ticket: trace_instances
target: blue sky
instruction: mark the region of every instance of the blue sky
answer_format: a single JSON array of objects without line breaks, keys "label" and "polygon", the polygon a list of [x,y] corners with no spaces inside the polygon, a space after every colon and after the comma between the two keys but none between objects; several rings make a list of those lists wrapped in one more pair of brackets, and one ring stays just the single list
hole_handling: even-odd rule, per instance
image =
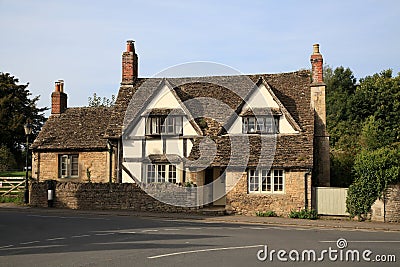
[{"label": "blue sky", "polygon": [[117,93],[121,79],[121,57],[127,39],[134,39],[139,59],[139,77],[150,77],[169,66],[192,61],[210,61],[228,65],[246,74],[288,72],[310,67],[309,58],[314,43],[319,43],[325,62],[333,67],[341,66],[350,67],[358,79],[391,68],[396,73],[400,72],[400,1],[353,1],[349,0],[319,1],[178,1],[120,1],[30,0],[0,0],[0,19],[2,35],[0,45],[0,71],[10,73],[24,83],[30,82],[29,88],[34,96],[40,95],[39,107],[50,106],[50,95],[54,87],[54,81],[64,78],[69,106],[82,106],[88,103],[87,98],[95,92],[99,95],[108,97]]}]

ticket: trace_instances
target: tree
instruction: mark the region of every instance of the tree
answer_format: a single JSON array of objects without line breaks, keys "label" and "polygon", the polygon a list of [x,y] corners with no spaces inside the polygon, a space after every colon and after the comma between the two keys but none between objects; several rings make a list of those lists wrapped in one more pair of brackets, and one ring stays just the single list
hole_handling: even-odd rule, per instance
[{"label": "tree", "polygon": [[378,137],[376,141],[380,147],[386,146],[396,142],[400,142],[400,72],[396,77],[392,77],[392,70],[385,70],[380,73],[372,75],[360,80],[360,84],[357,88],[356,92],[351,102],[352,108],[350,119],[364,124],[368,120],[372,120],[370,117],[372,116],[375,123],[375,130]]},{"label": "tree", "polygon": [[100,107],[98,106],[107,107],[111,107],[115,102],[115,95],[113,95],[112,94],[111,99],[104,97],[102,98],[95,93],[94,92],[93,97],[88,97],[88,106],[91,107]]},{"label": "tree", "polygon": [[26,141],[26,138],[23,125],[29,120],[33,127],[33,136],[36,136],[45,121],[44,112],[48,108],[38,108],[37,103],[39,95],[30,100],[31,93],[27,88],[29,84],[18,84],[19,80],[8,73],[0,72],[0,145],[7,148],[7,149],[15,158],[17,162],[21,162],[21,153]]},{"label": "tree", "polygon": [[356,142],[350,137],[356,135],[357,127],[355,127],[354,123],[350,118],[352,111],[351,100],[356,90],[356,80],[352,72],[349,68],[339,67],[333,71],[328,65],[325,69],[324,78],[326,85],[326,102],[327,124],[327,129],[330,135],[330,141],[332,146],[338,148],[354,148]]}]

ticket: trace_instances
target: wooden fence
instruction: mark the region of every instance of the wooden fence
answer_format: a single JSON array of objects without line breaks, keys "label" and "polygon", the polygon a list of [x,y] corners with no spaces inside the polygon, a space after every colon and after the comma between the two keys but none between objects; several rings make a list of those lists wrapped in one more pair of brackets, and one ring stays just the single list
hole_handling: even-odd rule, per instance
[{"label": "wooden fence", "polygon": [[14,195],[24,191],[25,185],[25,177],[0,177],[0,196],[10,195]]},{"label": "wooden fence", "polygon": [[324,215],[336,215],[340,216],[349,215],[346,211],[346,204],[347,192],[348,188],[323,187],[313,187],[313,193],[315,204],[315,208],[319,214]]}]

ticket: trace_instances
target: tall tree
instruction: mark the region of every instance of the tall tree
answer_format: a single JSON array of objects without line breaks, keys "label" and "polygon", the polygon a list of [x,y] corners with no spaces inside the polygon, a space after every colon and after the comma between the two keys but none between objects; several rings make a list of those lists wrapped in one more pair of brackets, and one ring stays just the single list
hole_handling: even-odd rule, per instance
[{"label": "tall tree", "polygon": [[20,155],[26,139],[23,126],[28,121],[32,124],[33,128],[32,136],[36,136],[45,121],[44,111],[48,108],[38,108],[37,103],[39,96],[30,99],[31,94],[29,90],[27,89],[29,84],[18,84],[19,80],[8,73],[0,72],[0,145],[7,148],[15,157],[17,161],[20,160]]}]

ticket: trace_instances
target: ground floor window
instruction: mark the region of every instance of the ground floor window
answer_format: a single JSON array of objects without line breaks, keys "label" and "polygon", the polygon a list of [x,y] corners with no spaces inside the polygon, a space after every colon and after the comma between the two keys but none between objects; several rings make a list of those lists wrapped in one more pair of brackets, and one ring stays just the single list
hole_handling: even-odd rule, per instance
[{"label": "ground floor window", "polygon": [[167,182],[173,183],[177,183],[177,174],[176,165],[168,164],[148,164],[147,167],[146,173],[147,177],[147,183],[152,183],[156,182],[160,183]]},{"label": "ground floor window", "polygon": [[248,189],[249,193],[284,193],[284,170],[274,169],[269,170],[263,169],[248,169]]},{"label": "ground floor window", "polygon": [[65,155],[59,155],[59,177],[62,178],[78,177],[79,175],[79,170],[78,157],[80,157],[76,154],[69,154]]}]

